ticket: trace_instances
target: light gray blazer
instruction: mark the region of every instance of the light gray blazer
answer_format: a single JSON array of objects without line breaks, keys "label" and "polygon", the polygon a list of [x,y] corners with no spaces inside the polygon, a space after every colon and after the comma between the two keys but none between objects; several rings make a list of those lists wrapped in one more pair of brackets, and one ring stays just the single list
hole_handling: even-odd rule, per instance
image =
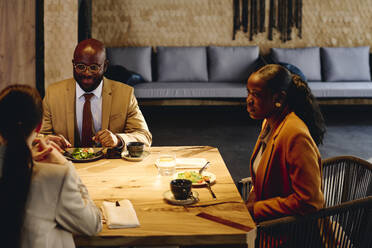
[{"label": "light gray blazer", "polygon": [[[74,167],[71,162],[61,165],[34,162],[34,167],[32,180],[28,200],[22,234],[22,247],[33,248],[68,248],[75,247],[73,239],[72,233],[87,235],[94,235],[102,230],[101,213],[90,198],[86,188],[82,183]],[[0,153],[0,171],[2,171],[2,166],[3,154]]]}]

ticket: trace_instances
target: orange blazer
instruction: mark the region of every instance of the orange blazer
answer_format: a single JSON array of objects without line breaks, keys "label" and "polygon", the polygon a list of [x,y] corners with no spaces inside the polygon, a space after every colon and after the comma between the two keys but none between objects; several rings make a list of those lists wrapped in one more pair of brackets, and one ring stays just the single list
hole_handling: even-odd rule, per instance
[{"label": "orange blazer", "polygon": [[[317,146],[313,140],[305,123],[293,112],[290,112],[278,126],[269,140],[263,153],[256,174],[253,171],[253,161],[259,149],[259,140],[256,144],[250,162],[250,167],[253,183],[253,187],[248,202],[253,201],[253,217],[257,222],[289,215],[303,214],[317,210],[323,207],[324,203],[324,198],[321,187],[321,158]],[[266,120],[264,120],[261,131],[265,130]]]},{"label": "orange blazer", "polygon": [[[140,110],[132,87],[103,77],[102,100],[102,129],[107,129],[121,136],[125,143],[133,141],[143,141],[145,145],[150,146],[152,141],[152,137],[145,120]],[[76,125],[75,108],[75,98],[76,94],[75,89],[76,81],[72,78],[52,84],[48,87],[43,102],[44,113],[41,134],[62,134],[73,146],[77,143],[75,129]]]}]

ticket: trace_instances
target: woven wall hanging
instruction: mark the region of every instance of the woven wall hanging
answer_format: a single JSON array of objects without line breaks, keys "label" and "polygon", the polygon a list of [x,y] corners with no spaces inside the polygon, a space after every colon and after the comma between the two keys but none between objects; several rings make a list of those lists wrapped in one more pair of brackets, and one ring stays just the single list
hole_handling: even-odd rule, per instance
[{"label": "woven wall hanging", "polygon": [[266,10],[266,0],[233,0],[233,40],[235,40],[235,34],[242,28],[244,33],[249,33],[249,40],[253,40],[253,36],[259,33],[262,33],[268,30],[268,39],[273,41],[273,32],[275,28],[280,34],[280,40],[284,42],[291,40],[292,28],[296,28],[298,37],[302,39],[302,0],[269,0],[268,21],[268,29],[265,28]]}]

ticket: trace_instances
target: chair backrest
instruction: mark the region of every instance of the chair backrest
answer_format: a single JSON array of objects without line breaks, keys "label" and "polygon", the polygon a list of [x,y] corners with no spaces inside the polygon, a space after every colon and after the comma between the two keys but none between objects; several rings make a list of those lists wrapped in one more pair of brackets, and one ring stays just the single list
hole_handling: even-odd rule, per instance
[{"label": "chair backrest", "polygon": [[372,168],[372,164],[359,158],[351,156],[340,156],[322,160],[322,183],[325,199],[325,208],[313,213],[302,216],[290,216],[259,223],[257,229],[256,247],[367,247],[372,247]]},{"label": "chair backrest", "polygon": [[324,196],[325,198],[325,207],[335,206],[336,205],[353,200],[363,198],[372,194],[372,164],[359,158],[351,156],[342,156],[338,157],[334,157],[322,160],[323,170],[322,179]]},{"label": "chair backrest", "polygon": [[336,206],[325,208],[313,213],[302,216],[290,216],[268,221],[262,222],[257,225],[257,234],[255,247],[317,247],[329,247],[333,248],[344,247],[372,247],[372,237],[371,233],[372,227],[372,195],[365,198],[346,202]]},{"label": "chair backrest", "polygon": [[[322,160],[323,173],[322,174],[322,182],[325,199],[325,207],[333,206],[344,202],[361,198],[372,195],[372,164],[362,159],[352,156],[340,156],[338,157],[333,157]],[[252,186],[252,181],[250,177],[246,178],[242,178],[238,184],[238,188],[242,197],[245,202],[248,198],[249,193]]]}]

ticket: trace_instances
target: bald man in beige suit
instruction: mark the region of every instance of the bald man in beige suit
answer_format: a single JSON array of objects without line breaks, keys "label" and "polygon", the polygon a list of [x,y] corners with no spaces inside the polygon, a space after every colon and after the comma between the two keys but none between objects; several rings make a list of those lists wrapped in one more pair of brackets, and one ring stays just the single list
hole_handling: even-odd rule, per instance
[{"label": "bald man in beige suit", "polygon": [[82,138],[82,127],[84,96],[85,92],[94,94],[91,101],[95,135],[92,138],[95,142],[107,147],[121,147],[131,141],[141,141],[147,146],[151,146],[152,137],[145,120],[140,110],[136,99],[134,95],[134,89],[131,87],[122,83],[107,79],[103,75],[107,68],[107,63],[105,49],[102,43],[93,39],[89,39],[79,43],[75,49],[73,62],[74,72],[74,78],[69,79],[52,84],[47,89],[43,103],[44,107],[44,113],[41,133],[49,135],[49,137],[63,148],[69,146],[80,147]]}]

